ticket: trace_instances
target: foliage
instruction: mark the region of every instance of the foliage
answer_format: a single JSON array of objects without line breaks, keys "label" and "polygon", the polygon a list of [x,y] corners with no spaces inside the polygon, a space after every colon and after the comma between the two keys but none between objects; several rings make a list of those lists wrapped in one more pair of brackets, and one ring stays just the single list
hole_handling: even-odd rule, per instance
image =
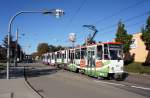
[{"label": "foliage", "polygon": [[[3,45],[7,50],[8,46],[8,35],[6,35],[3,41]],[[12,45],[13,41],[13,37],[11,35],[10,38],[10,45],[11,45]],[[12,46],[9,46],[11,47],[12,47]]]},{"label": "foliage", "polygon": [[53,52],[65,49],[65,47],[58,45],[59,46],[49,45],[50,51],[51,52]]},{"label": "foliage", "polygon": [[148,66],[143,66],[142,63],[136,62],[132,63],[131,63],[125,66],[125,71],[137,73],[143,74],[144,73],[150,74],[150,67]]},{"label": "foliage", "polygon": [[146,48],[148,51],[148,55],[147,55],[145,63],[142,64],[146,65],[150,65],[150,15],[147,20],[147,23],[145,28],[143,27],[141,31],[142,33],[141,37],[145,44]]},{"label": "foliage", "polygon": [[48,51],[50,50],[49,47],[48,43],[40,43],[37,48],[37,51],[40,56],[44,53],[50,52]]},{"label": "foliage", "polygon": [[65,49],[65,47],[59,45],[57,46],[52,45],[48,45],[48,43],[40,43],[37,48],[37,53],[34,53],[31,55],[36,56],[40,56],[44,53],[51,52],[53,52]]},{"label": "foliage", "polygon": [[123,44],[123,49],[124,51],[123,50],[124,53],[129,52],[132,38],[132,35],[126,33],[128,32],[125,30],[125,25],[120,21],[119,20],[118,27],[116,34],[116,38],[115,41],[118,42],[124,43]]},{"label": "foliage", "polygon": [[5,62],[6,62],[6,58],[7,50],[3,47],[0,45],[0,63]]},{"label": "foliage", "polygon": [[145,28],[142,28],[141,32],[142,30],[142,36],[141,37],[144,42],[145,42],[146,48],[148,50],[150,50],[150,15],[147,20],[147,23]]},{"label": "foliage", "polygon": [[[13,58],[14,58],[16,54],[17,54],[18,58],[24,58],[20,56],[20,55],[24,56],[22,55],[23,53],[21,47],[18,43],[17,46],[17,53],[16,52],[15,48],[16,50],[16,41],[14,41],[12,36],[10,36],[10,57]],[[0,49],[0,53],[1,57],[0,55],[0,60],[7,62],[6,61],[7,57],[6,59],[7,54],[8,42],[8,36],[5,36],[3,40],[3,48],[1,45]]]},{"label": "foliage", "polygon": [[[10,38],[10,55],[12,59],[15,55],[15,51],[16,45],[15,41],[13,41],[13,37],[11,35]],[[3,41],[3,45],[6,50],[8,47],[8,36],[5,36],[4,40]]]},{"label": "foliage", "polygon": [[63,47],[59,45],[58,46],[54,46],[56,47],[55,50],[56,51],[62,50],[66,47]]},{"label": "foliage", "polygon": [[52,45],[49,45],[50,51],[51,52],[57,51],[56,50],[56,46]]},{"label": "foliage", "polygon": [[2,63],[0,63],[0,70],[4,70],[6,68],[6,64]]}]

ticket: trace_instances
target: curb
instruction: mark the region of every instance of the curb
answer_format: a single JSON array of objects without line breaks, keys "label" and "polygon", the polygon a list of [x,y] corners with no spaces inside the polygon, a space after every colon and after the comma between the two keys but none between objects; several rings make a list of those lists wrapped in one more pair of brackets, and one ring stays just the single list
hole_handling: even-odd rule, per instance
[{"label": "curb", "polygon": [[149,76],[150,78],[150,74],[143,74],[130,72],[125,72],[128,73],[130,75],[136,75],[145,76]]},{"label": "curb", "polygon": [[43,96],[31,85],[27,79],[25,68],[25,65],[24,68],[24,77],[25,83],[32,91],[33,92],[35,93],[33,94],[37,96],[34,98],[38,98],[36,97],[40,98],[44,98],[44,96]]}]

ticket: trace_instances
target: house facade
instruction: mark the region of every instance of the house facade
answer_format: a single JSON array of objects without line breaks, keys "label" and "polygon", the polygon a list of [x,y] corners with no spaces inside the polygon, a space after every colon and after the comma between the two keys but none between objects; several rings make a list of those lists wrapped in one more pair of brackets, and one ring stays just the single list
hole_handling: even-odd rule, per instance
[{"label": "house facade", "polygon": [[131,55],[134,55],[134,61],[137,62],[145,62],[146,58],[148,54],[148,50],[147,52],[146,47],[144,43],[141,38],[142,33],[135,33],[134,35],[133,33],[132,43],[130,47],[131,48],[130,51]]}]

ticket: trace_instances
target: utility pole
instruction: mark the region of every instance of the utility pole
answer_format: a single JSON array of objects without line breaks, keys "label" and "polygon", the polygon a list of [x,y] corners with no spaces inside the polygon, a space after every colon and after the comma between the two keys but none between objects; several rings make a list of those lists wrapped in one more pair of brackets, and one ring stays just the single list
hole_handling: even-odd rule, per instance
[{"label": "utility pole", "polygon": [[14,63],[15,67],[17,67],[17,63],[18,53],[18,32],[19,34],[18,29],[17,27],[16,36],[16,45],[15,52],[15,56]]}]

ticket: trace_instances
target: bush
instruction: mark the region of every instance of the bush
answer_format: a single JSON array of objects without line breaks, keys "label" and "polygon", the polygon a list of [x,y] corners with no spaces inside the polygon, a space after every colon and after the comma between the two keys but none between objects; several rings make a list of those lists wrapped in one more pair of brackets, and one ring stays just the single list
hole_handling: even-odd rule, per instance
[{"label": "bush", "polygon": [[8,61],[4,60],[0,60],[0,63],[6,63]]},{"label": "bush", "polygon": [[6,67],[4,64],[0,64],[0,70],[4,70]]}]

